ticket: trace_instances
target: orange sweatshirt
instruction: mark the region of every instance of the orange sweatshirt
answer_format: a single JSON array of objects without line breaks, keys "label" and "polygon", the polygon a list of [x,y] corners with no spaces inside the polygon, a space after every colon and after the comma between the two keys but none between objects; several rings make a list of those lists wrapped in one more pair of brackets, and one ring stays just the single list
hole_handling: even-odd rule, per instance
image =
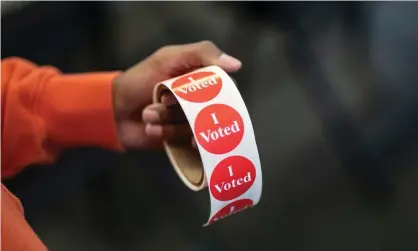
[{"label": "orange sweatshirt", "polygon": [[[63,75],[57,69],[50,67],[39,67],[27,61],[18,58],[2,59],[1,66],[1,168],[2,179],[9,177],[19,172],[29,164],[53,162],[61,150],[69,147],[82,146],[99,146],[110,149],[121,149],[116,132],[113,111],[111,83],[118,73],[98,73]],[[47,249],[25,220],[22,206],[19,200],[1,184],[1,251],[43,251]]]}]

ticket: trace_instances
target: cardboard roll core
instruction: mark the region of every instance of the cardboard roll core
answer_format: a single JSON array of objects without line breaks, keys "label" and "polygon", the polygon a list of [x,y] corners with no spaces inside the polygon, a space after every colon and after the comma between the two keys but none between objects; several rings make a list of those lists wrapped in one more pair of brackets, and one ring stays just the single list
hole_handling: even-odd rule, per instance
[{"label": "cardboard roll core", "polygon": [[[165,141],[164,146],[170,161],[179,176],[185,184],[187,186],[193,191],[197,191],[201,190],[207,186],[206,178],[204,172],[203,164],[198,150],[194,148],[191,143],[191,139],[190,139],[182,143]],[[172,93],[166,86],[162,84],[158,84],[155,88],[153,98],[154,103],[161,103],[161,96],[165,93],[169,92]]]}]

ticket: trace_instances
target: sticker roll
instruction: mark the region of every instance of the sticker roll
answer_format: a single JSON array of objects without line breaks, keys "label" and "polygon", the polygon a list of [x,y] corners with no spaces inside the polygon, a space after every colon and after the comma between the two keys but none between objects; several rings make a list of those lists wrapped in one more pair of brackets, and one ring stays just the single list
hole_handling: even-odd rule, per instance
[{"label": "sticker roll", "polygon": [[169,91],[173,93],[185,114],[193,133],[198,149],[193,148],[190,141],[184,144],[164,142],[164,146],[170,161],[180,178],[188,188],[194,191],[198,191],[204,188],[209,187],[211,209],[209,219],[203,226],[209,225],[218,220],[255,205],[259,202],[262,191],[262,174],[258,151],[251,121],[244,102],[233,80],[219,66],[209,66],[184,75],[159,83],[154,90],[154,103],[161,102],[162,93]]}]

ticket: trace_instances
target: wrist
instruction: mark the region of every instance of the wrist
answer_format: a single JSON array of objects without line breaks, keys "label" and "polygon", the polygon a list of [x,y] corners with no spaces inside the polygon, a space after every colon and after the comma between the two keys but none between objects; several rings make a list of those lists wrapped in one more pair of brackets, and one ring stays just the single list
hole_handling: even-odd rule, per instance
[{"label": "wrist", "polygon": [[123,117],[123,99],[121,98],[120,89],[121,76],[119,73],[113,80],[111,85],[112,97],[113,110],[114,114],[114,118],[117,124]]}]

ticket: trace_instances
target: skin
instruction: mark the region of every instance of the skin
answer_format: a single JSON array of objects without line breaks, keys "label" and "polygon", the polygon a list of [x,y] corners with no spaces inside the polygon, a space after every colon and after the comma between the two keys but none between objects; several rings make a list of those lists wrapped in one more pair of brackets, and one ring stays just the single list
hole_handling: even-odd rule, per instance
[{"label": "skin", "polygon": [[211,42],[207,41],[202,42],[182,45],[174,45],[163,47],[155,52],[147,58],[124,72],[120,76],[115,79],[113,86],[113,98],[115,119],[119,138],[122,144],[127,148],[148,149],[157,148],[161,148],[163,140],[172,141],[181,141],[188,140],[192,145],[196,146],[191,130],[184,115],[172,93],[163,94],[161,104],[152,104],[152,96],[155,85],[162,81],[173,78],[203,67],[213,65],[217,65],[227,72],[232,73],[238,71],[242,65],[239,60],[224,53],[215,45]]}]

